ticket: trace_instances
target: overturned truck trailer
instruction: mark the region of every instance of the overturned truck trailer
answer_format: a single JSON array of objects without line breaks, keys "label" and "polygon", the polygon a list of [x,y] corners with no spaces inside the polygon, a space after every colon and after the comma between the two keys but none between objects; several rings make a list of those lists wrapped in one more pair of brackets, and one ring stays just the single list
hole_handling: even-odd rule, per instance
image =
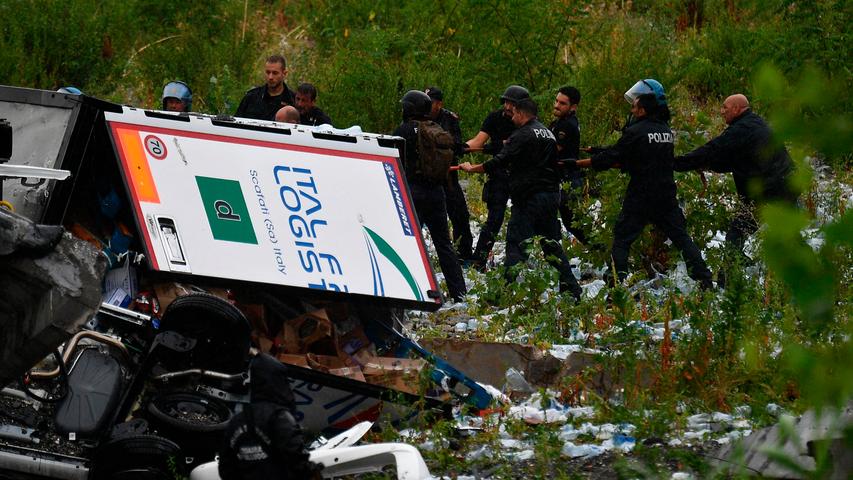
[{"label": "overturned truck trailer", "polygon": [[[0,229],[11,216],[35,232],[61,225],[81,257],[64,272],[82,277],[89,294],[72,316],[55,315],[42,327],[21,326],[21,319],[44,316],[43,302],[68,295],[48,280],[32,288],[27,300],[20,300],[20,285],[0,291],[4,327],[18,331],[14,343],[5,338],[3,357],[16,360],[0,367],[7,394],[5,409],[16,413],[6,425],[0,424],[0,468],[11,468],[47,442],[63,446],[60,452],[43,452],[27,472],[44,475],[47,468],[67,467],[59,478],[84,478],[95,465],[91,478],[108,478],[124,467],[113,459],[133,460],[138,452],[154,450],[200,462],[211,457],[217,438],[231,414],[247,401],[251,381],[246,374],[249,346],[278,358],[290,367],[298,417],[310,432],[346,427],[365,419],[397,420],[415,413],[415,406],[446,411],[449,397],[458,396],[483,409],[491,399],[480,386],[400,333],[399,317],[402,309],[436,310],[442,301],[404,178],[395,137],[250,120],[142,110],[76,95],[0,86],[0,116],[12,126],[14,143],[10,162],[0,165],[3,199],[16,213],[1,212]],[[51,263],[45,251],[0,251],[0,262]],[[52,417],[49,424],[23,421],[28,407],[39,406]],[[5,426],[28,429],[24,439],[2,440]],[[43,176],[25,166],[68,171],[70,178]],[[16,282],[15,272],[4,270],[3,282]],[[186,417],[202,418],[203,426],[189,425]],[[102,297],[91,301],[93,283]],[[53,352],[55,360],[34,364]],[[74,335],[63,351],[53,351]]]}]

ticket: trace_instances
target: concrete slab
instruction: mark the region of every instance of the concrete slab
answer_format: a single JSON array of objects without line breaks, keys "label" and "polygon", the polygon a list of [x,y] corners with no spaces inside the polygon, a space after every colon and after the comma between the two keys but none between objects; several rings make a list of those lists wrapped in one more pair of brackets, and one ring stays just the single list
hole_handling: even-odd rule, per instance
[{"label": "concrete slab", "polygon": [[830,453],[833,466],[831,478],[847,479],[853,475],[853,448],[839,440],[842,430],[853,423],[853,402],[841,411],[824,410],[819,417],[814,410],[809,410],[800,417],[792,420],[795,438],[785,438],[779,424],[756,431],[741,441],[723,446],[712,457],[712,463],[731,472],[737,472],[769,478],[780,479],[797,479],[806,478],[796,469],[792,469],[774,460],[765,452],[769,449],[780,449],[786,456],[804,471],[813,472],[816,467],[814,453],[810,447],[813,442],[824,440],[830,441]]},{"label": "concrete slab", "polygon": [[[28,240],[26,250],[11,251],[0,257],[0,346],[0,386],[4,386],[19,377],[78,331],[81,326],[95,314],[101,302],[101,284],[106,268],[106,260],[93,246],[64,232],[55,247],[46,254],[32,250],[32,242]],[[0,228],[0,242],[34,238],[29,232]],[[0,217],[8,219],[10,213],[0,210]],[[30,228],[35,229],[35,225],[30,222]]]},{"label": "concrete slab", "polygon": [[538,349],[530,345],[524,345],[505,343],[466,341],[447,339],[433,339],[418,341],[422,346],[437,356],[445,360],[466,375],[478,382],[494,386],[500,390],[505,382],[505,371],[511,367],[528,374],[531,361],[541,359],[542,355]]}]

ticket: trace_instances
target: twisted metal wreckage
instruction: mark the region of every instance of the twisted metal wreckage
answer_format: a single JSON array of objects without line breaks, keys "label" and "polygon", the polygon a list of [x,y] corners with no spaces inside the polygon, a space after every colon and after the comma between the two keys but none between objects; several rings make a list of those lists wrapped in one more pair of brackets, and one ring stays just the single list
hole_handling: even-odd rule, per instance
[{"label": "twisted metal wreckage", "polygon": [[228,419],[248,401],[251,382],[246,367],[252,351],[268,352],[290,366],[298,419],[310,433],[346,430],[342,436],[311,453],[313,460],[326,464],[326,476],[371,471],[396,463],[399,478],[423,478],[430,475],[417,450],[403,443],[354,446],[373,422],[399,421],[425,409],[447,414],[455,397],[483,409],[492,401],[486,389],[401,333],[401,309],[436,310],[442,302],[401,169],[396,137],[195,114],[158,112],[116,105],[83,95],[0,86],[3,149],[0,153],[0,285],[0,323],[3,327],[0,378],[6,387],[0,397],[0,469],[53,478],[111,478],[136,472],[159,478],[198,467],[192,478],[210,478],[212,461]]}]

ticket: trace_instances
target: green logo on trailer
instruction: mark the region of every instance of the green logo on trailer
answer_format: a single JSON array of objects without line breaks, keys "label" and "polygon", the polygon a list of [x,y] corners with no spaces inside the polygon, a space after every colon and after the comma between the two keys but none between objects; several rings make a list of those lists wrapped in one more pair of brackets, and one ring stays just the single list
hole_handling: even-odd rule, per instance
[{"label": "green logo on trailer", "polygon": [[213,237],[218,240],[229,241],[251,244],[258,244],[257,240],[240,185],[238,181],[196,176],[196,180]]}]

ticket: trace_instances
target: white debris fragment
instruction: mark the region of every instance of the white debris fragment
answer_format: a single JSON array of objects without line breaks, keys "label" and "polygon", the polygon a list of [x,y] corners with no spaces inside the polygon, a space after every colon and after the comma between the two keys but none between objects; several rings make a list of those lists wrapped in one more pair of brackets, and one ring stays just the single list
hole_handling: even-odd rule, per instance
[{"label": "white debris fragment", "polygon": [[470,451],[466,456],[467,461],[473,461],[485,458],[492,457],[493,453],[491,449],[488,445],[483,445],[477,449]]},{"label": "white debris fragment", "polygon": [[698,431],[691,431],[685,432],[683,436],[685,440],[704,440],[709,437],[711,433],[711,429],[703,429]]},{"label": "white debris fragment", "polygon": [[589,299],[595,298],[606,286],[606,281],[599,279],[593,281],[582,286],[583,292],[583,297]]},{"label": "white debris fragment", "polygon": [[575,440],[581,433],[579,430],[575,429],[573,425],[569,423],[562,426],[558,434],[558,438],[565,442]]},{"label": "white debris fragment", "polygon": [[570,407],[566,409],[566,413],[570,415],[575,419],[580,419],[591,418],[595,415],[595,411],[594,407]]},{"label": "white debris fragment", "polygon": [[520,452],[515,453],[515,452],[508,455],[509,458],[516,461],[525,461],[533,459],[535,455],[533,450],[528,449]]},{"label": "white debris fragment", "polygon": [[583,349],[582,345],[572,344],[562,344],[558,345],[553,345],[549,351],[550,354],[556,358],[561,360],[565,360],[573,353],[582,351]]},{"label": "white debris fragment", "polygon": [[572,458],[589,458],[597,456],[605,452],[605,449],[600,446],[588,444],[576,445],[571,442],[566,442],[561,450],[562,455]]},{"label": "white debris fragment", "polygon": [[553,423],[565,423],[568,419],[564,413],[556,409],[544,409],[527,406],[512,406],[507,414],[509,418],[520,419],[530,424]]},{"label": "white debris fragment", "polygon": [[778,404],[772,403],[768,403],[765,408],[768,414],[773,415],[771,416],[778,417],[784,410]]}]

